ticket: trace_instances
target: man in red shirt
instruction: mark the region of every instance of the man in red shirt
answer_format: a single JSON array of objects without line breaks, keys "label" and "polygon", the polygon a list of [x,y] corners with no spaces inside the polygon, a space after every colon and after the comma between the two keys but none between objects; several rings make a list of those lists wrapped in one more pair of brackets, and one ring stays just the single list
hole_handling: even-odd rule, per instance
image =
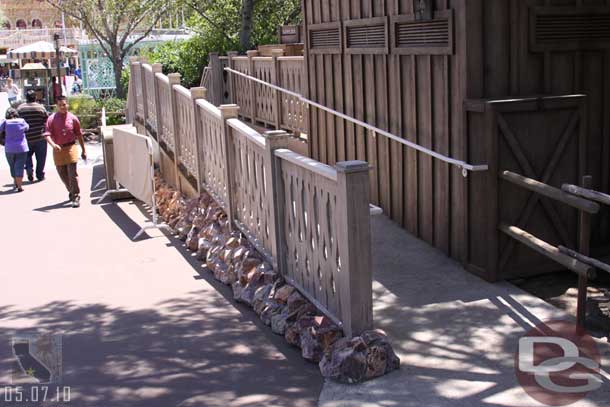
[{"label": "man in red shirt", "polygon": [[53,149],[53,157],[58,172],[69,193],[69,198],[72,204],[72,207],[76,208],[80,206],[80,191],[78,183],[77,163],[78,161],[78,150],[76,146],[76,140],[80,144],[81,150],[81,157],[86,161],[86,152],[85,145],[78,118],[68,111],[68,105],[65,96],[59,96],[56,101],[57,111],[48,118],[45,128],[45,136],[48,143]]}]

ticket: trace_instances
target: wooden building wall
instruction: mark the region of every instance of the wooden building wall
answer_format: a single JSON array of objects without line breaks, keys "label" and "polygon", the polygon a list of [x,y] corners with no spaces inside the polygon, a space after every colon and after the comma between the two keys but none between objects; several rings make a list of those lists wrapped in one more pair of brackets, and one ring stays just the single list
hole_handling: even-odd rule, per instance
[{"label": "wooden building wall", "polygon": [[[339,49],[317,50],[308,43],[307,61],[309,76],[309,97],[328,106],[401,136],[406,139],[459,159],[465,158],[465,151],[462,104],[466,96],[466,36],[464,0],[435,0],[437,11],[453,10],[452,47],[438,50],[431,47],[429,53],[406,53],[359,50],[346,51]],[[459,259],[464,250],[466,182],[458,170],[387,139],[366,134],[364,130],[322,112],[311,109],[311,152],[314,158],[331,164],[346,159],[360,159],[368,161],[375,167],[371,175],[373,201],[384,209],[385,213],[412,233]],[[411,15],[415,14],[415,0],[351,0],[304,0],[304,11],[308,31],[316,24],[388,16]],[[310,31],[307,40],[312,40]]]},{"label": "wooden building wall", "polygon": [[[610,158],[610,49],[608,40],[592,48],[584,42],[566,44],[570,49],[561,48],[566,42],[537,44],[530,37],[530,17],[533,7],[589,8],[610,6],[610,0],[423,0],[303,0],[306,31],[306,57],[309,98],[453,158],[469,160],[465,105],[466,100],[582,93],[588,94],[587,172],[594,176],[596,188],[608,191],[608,165]],[[316,109],[310,109],[310,146],[312,157],[329,164],[348,159],[368,160],[374,167],[371,189],[373,200],[393,219],[412,233],[458,259],[466,261],[469,216],[476,216],[468,204],[469,180],[462,177],[459,170],[380,136],[374,137],[364,130]],[[433,5],[433,20],[415,20],[422,13],[429,13],[430,9],[420,9],[422,3]],[[593,14],[605,15],[607,9],[591,9]],[[405,32],[416,40],[406,40]],[[605,16],[596,22],[603,25]]]}]

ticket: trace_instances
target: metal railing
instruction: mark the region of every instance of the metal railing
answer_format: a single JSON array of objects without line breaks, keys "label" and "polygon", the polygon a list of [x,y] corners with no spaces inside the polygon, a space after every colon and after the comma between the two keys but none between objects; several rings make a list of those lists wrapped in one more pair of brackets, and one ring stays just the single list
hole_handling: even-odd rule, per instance
[{"label": "metal railing", "polygon": [[490,168],[485,164],[474,165],[439,153],[415,143],[411,142],[384,130],[345,114],[308,99],[302,95],[297,93],[280,87],[228,67],[223,69],[232,74],[240,76],[254,82],[291,96],[308,105],[327,112],[370,131],[390,139],[429,156],[436,159],[457,167],[462,170],[462,175],[467,178],[468,172],[477,172],[486,171]]}]

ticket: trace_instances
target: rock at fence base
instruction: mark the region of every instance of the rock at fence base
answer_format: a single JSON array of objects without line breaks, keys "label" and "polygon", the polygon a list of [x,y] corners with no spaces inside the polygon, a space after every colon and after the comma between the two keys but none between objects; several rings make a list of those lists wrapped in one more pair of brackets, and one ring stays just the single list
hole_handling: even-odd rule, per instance
[{"label": "rock at fence base", "polygon": [[234,266],[230,265],[220,274],[219,279],[223,284],[230,285],[237,281],[237,277]]},{"label": "rock at fence base", "polygon": [[243,291],[243,287],[239,281],[234,282],[232,285],[233,296],[234,300],[238,301],[242,298],[241,297]]},{"label": "rock at fence base", "polygon": [[307,360],[312,362],[319,363],[322,358],[323,354],[323,350],[321,345],[315,332],[315,327],[310,327],[303,331],[300,335],[300,343],[302,351],[302,357]]},{"label": "rock at fence base", "polygon": [[280,303],[282,304],[286,304],[288,299],[290,296],[295,290],[295,288],[289,285],[284,285],[284,286],[277,290],[277,291],[274,298]]},{"label": "rock at fence base", "polygon": [[186,243],[188,249],[192,251],[197,251],[198,247],[198,236],[200,229],[193,225],[187,236]]},{"label": "rock at fence base", "polygon": [[294,323],[288,326],[285,333],[285,338],[288,343],[294,346],[301,347],[301,333],[307,329],[315,324],[315,316],[303,316]]},{"label": "rock at fence base", "polygon": [[308,301],[297,291],[293,291],[293,292],[288,298],[286,302],[287,303],[288,311],[289,314],[295,311],[300,308],[304,305],[306,305]]},{"label": "rock at fence base", "polygon": [[360,337],[338,339],[332,346],[326,350],[319,366],[323,376],[344,383],[355,383],[381,376],[399,368],[400,361],[394,352],[384,331],[365,331]]},{"label": "rock at fence base", "polygon": [[296,321],[304,316],[314,316],[318,311],[316,307],[308,301],[295,310],[289,313],[288,317],[288,321]]},{"label": "rock at fence base", "polygon": [[366,351],[366,346],[360,337],[351,339],[344,338],[337,341],[323,356],[319,364],[320,371],[324,377],[335,380],[339,382],[352,384],[361,382],[365,379],[367,368]]},{"label": "rock at fence base", "polygon": [[213,272],[215,279],[222,282],[225,277],[223,276],[227,273],[228,267],[225,263],[219,260],[216,260],[213,264]]},{"label": "rock at fence base", "polygon": [[274,287],[271,283],[267,285],[262,285],[256,289],[252,303],[253,308],[256,314],[259,315],[261,314],[263,310],[265,305],[269,300],[269,295]]},{"label": "rock at fence base", "polygon": [[236,237],[232,237],[226,242],[225,247],[229,249],[234,249],[240,246],[240,242],[239,238]]},{"label": "rock at fence base", "polygon": [[203,261],[206,259],[208,251],[211,247],[211,244],[207,239],[203,238],[199,238],[197,253],[197,258],[198,260]]},{"label": "rock at fence base", "polygon": [[272,301],[265,305],[260,315],[260,319],[265,325],[270,326],[271,324],[271,320],[272,316],[280,312],[281,312],[281,306],[278,304]]},{"label": "rock at fence base", "polygon": [[271,320],[271,328],[274,333],[283,336],[285,332],[287,325],[287,314],[283,308],[282,311],[278,313],[272,315]]},{"label": "rock at fence base", "polygon": [[249,283],[248,275],[261,263],[260,259],[252,257],[247,257],[241,264],[237,266],[237,273],[239,278],[243,285],[245,285]]}]

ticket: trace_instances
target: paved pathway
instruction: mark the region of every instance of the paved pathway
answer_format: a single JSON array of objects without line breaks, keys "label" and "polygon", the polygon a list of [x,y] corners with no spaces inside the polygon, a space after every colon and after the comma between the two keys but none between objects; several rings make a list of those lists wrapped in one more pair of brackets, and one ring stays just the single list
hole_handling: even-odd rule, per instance
[{"label": "paved pathway", "polygon": [[[325,384],[319,403],[320,407],[370,407],[374,406],[419,407],[525,407],[544,406],[528,396],[518,384],[514,368],[514,358],[519,338],[535,324],[554,319],[572,319],[562,311],[507,283],[490,284],[468,273],[458,264],[430,246],[414,238],[382,215],[373,219],[374,305],[375,324],[387,332],[401,360],[402,367],[399,371],[361,386],[346,386],[330,383]],[[603,387],[573,406],[578,407],[610,407],[610,375],[605,374]],[[603,355],[602,367],[610,372],[610,348],[607,337],[597,342]]]},{"label": "paved pathway", "polygon": [[[54,170],[48,167],[48,181],[26,186],[23,194],[6,193],[10,180],[4,164],[0,170],[0,213],[2,217],[0,240],[2,290],[0,294],[0,406],[18,406],[3,401],[2,387],[9,383],[13,362],[9,341],[14,335],[35,332],[63,334],[64,384],[71,386],[73,407],[276,406],[315,406],[323,383],[317,367],[302,360],[298,351],[286,345],[282,339],[263,329],[251,310],[231,304],[229,288],[217,284],[205,273],[205,279],[196,281],[198,263],[176,242],[157,232],[151,232],[152,238],[134,243],[131,238],[145,218],[140,209],[130,202],[94,206],[88,196],[94,170],[90,166],[80,168],[81,186],[85,190],[80,210],[67,207],[67,196]],[[90,148],[90,163],[95,160],[95,150]]]}]

